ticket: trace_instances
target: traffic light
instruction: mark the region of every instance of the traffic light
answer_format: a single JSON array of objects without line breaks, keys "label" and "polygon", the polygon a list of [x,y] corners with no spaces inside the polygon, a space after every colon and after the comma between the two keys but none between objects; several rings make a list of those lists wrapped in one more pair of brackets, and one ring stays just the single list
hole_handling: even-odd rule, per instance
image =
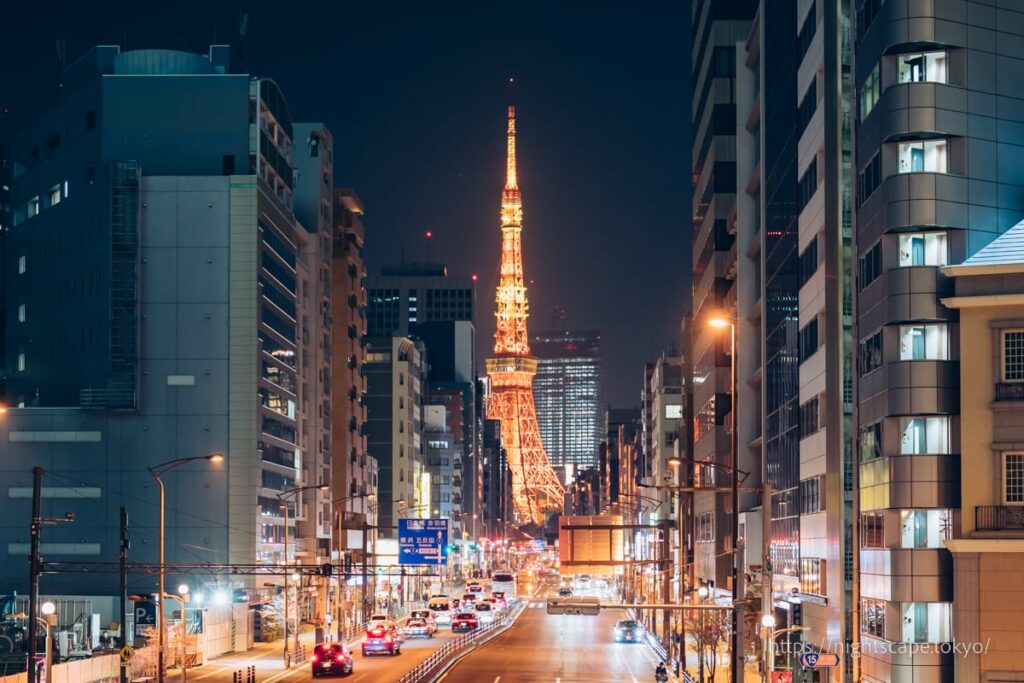
[{"label": "traffic light", "polygon": [[321,565],[320,572],[322,576],[328,577],[332,576],[333,572],[333,565],[328,562]]}]

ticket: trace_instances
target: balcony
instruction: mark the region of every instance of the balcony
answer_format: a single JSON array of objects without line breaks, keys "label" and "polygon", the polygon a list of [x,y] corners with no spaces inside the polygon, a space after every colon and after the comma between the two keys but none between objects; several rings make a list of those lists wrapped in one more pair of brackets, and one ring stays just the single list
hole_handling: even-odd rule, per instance
[{"label": "balcony", "polygon": [[1009,532],[1024,533],[1024,506],[975,506],[975,530],[979,532]]}]

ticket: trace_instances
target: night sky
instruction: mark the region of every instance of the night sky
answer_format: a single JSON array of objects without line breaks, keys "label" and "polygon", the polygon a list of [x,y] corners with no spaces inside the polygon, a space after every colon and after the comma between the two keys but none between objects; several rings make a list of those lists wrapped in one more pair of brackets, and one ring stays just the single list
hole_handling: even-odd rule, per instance
[{"label": "night sky", "polygon": [[689,3],[479,3],[476,7],[436,3],[138,3],[124,4],[10,2],[0,26],[0,133],[9,139],[20,122],[45,109],[58,97],[58,38],[64,38],[68,63],[96,44],[119,44],[125,49],[160,47],[205,52],[210,42],[236,42],[239,12],[248,12],[248,31],[243,43],[248,71],[278,81],[295,121],[325,121],[335,136],[335,186],[355,188],[366,204],[367,256],[370,273],[402,259],[423,261],[429,256],[424,231],[432,230],[429,259],[446,262],[453,274],[479,274],[477,322],[483,358],[493,335],[492,301],[499,256],[498,211],[504,171],[505,108],[509,101],[508,76],[514,76],[519,136],[519,175],[524,204],[524,252],[532,306],[531,329],[549,328],[555,305],[565,308],[570,328],[599,328],[604,336],[606,401],[622,407],[639,404],[643,363],[677,341],[680,315],[690,305]]}]

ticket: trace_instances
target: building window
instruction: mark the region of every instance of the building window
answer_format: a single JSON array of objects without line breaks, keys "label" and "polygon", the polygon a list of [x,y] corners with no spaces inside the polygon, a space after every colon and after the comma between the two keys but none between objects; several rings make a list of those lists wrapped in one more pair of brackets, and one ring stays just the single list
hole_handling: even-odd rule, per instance
[{"label": "building window", "polygon": [[816,81],[812,79],[807,91],[799,104],[797,113],[798,121],[798,135],[802,135],[815,113],[817,104]]},{"label": "building window", "polygon": [[899,267],[924,266],[946,266],[948,261],[947,252],[947,237],[945,232],[905,234],[899,235]]},{"label": "building window", "polygon": [[60,203],[61,199],[62,199],[61,186],[62,185],[58,184],[49,189],[48,193],[49,202],[49,206],[54,206]]},{"label": "building window", "polygon": [[801,558],[800,563],[800,574],[801,592],[813,595],[825,595],[825,560],[814,558]]},{"label": "building window", "polygon": [[947,326],[942,324],[900,326],[900,360],[948,360],[948,339]]},{"label": "building window", "polygon": [[857,191],[857,205],[860,206],[875,192],[880,185],[882,180],[881,154],[877,152],[865,166],[858,176]]},{"label": "building window", "polygon": [[943,548],[943,541],[951,538],[952,522],[950,510],[932,509],[928,510],[901,510],[902,533],[901,538],[901,547],[906,549],[929,548]]},{"label": "building window", "polygon": [[899,173],[929,172],[934,173],[948,173],[947,141],[943,139],[935,139],[933,140],[915,141],[900,143],[898,149]]},{"label": "building window", "polygon": [[37,196],[30,199],[27,206],[27,217],[30,218],[35,216],[39,214],[41,209],[41,202],[40,197]]},{"label": "building window", "polygon": [[17,357],[17,372],[24,372],[26,368],[26,353],[19,353]]},{"label": "building window", "polygon": [[1002,331],[1002,382],[1017,382],[1024,381],[1024,329]]},{"label": "building window", "polygon": [[1020,452],[1003,453],[1003,500],[1005,504],[1024,504],[1024,453]]},{"label": "building window", "polygon": [[818,178],[817,175],[817,158],[815,157],[812,161],[799,181],[798,191],[799,193],[799,205],[798,209],[802,211],[813,197],[817,189]]},{"label": "building window", "polygon": [[803,287],[818,269],[818,243],[817,234],[799,256],[799,287]]},{"label": "building window", "polygon": [[924,454],[949,454],[949,417],[915,417],[913,418],[901,418],[900,423],[901,442],[900,453],[905,455]]},{"label": "building window", "polygon": [[880,67],[877,63],[865,80],[861,87],[859,96],[860,106],[860,120],[864,121],[878,102],[881,94],[881,90]]},{"label": "building window", "polygon": [[904,54],[898,56],[898,83],[929,82],[947,83],[947,54],[944,50],[926,53]]},{"label": "building window", "polygon": [[26,272],[27,262],[27,256],[23,254],[18,256],[18,274],[23,274]]},{"label": "building window", "polygon": [[885,1],[886,0],[863,0],[859,5],[857,11],[857,39],[860,40],[868,30],[879,13]]},{"label": "building window", "polygon": [[948,603],[929,603],[918,602],[902,604],[903,614],[902,642],[915,643],[944,643],[951,641],[951,619],[952,605]]},{"label": "building window", "polygon": [[802,60],[815,36],[817,23],[816,16],[816,5],[812,3],[807,16],[802,25],[798,35],[798,61]]},{"label": "building window", "polygon": [[718,78],[734,78],[736,75],[736,48],[732,46],[720,46],[714,48],[712,59],[713,61],[713,77]]},{"label": "building window", "polygon": [[862,548],[876,549],[885,547],[884,534],[884,511],[861,512],[861,527],[860,544]]},{"label": "building window", "polygon": [[715,540],[714,525],[714,514],[709,512],[698,515],[695,520],[695,542],[712,542]]},{"label": "building window", "polygon": [[803,362],[816,352],[819,346],[818,323],[817,317],[815,317],[805,326],[799,332],[799,361]]},{"label": "building window", "polygon": [[882,345],[882,331],[880,330],[874,334],[861,342],[859,346],[860,365],[860,376],[863,376],[881,367],[883,362]]},{"label": "building window", "polygon": [[820,429],[819,418],[819,399],[815,397],[800,406],[799,426],[800,438],[804,438],[816,432]]},{"label": "building window", "polygon": [[22,323],[26,321],[26,304],[20,304],[17,310],[17,314],[18,322]]},{"label": "building window", "polygon": [[882,422],[876,422],[861,429],[860,435],[861,461],[865,462],[882,457]]},{"label": "building window", "polygon": [[866,287],[878,278],[882,273],[881,250],[881,242],[879,241],[859,259],[859,286],[861,290]]},{"label": "building window", "polygon": [[862,626],[862,633],[881,639],[885,639],[885,601],[870,599],[863,599],[861,604]]},{"label": "building window", "polygon": [[799,492],[800,514],[813,514],[821,511],[824,509],[822,497],[823,483],[823,476],[817,476],[807,479],[801,480],[799,484]]}]

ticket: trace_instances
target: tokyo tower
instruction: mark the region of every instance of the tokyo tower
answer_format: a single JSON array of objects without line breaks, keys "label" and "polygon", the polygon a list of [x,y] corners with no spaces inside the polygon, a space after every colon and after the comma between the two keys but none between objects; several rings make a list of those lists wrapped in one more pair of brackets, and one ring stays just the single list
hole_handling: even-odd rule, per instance
[{"label": "tokyo tower", "polygon": [[507,452],[508,464],[512,474],[512,493],[514,510],[518,521],[544,525],[546,510],[562,510],[564,490],[549,462],[543,446],[537,421],[532,386],[537,364],[529,348],[527,325],[529,309],[523,271],[521,240],[523,221],[521,194],[517,184],[515,108],[511,105],[508,110],[506,183],[502,196],[500,217],[502,238],[499,282],[496,293],[496,325],[494,355],[485,362],[491,385],[487,417],[500,420],[502,442]]}]

